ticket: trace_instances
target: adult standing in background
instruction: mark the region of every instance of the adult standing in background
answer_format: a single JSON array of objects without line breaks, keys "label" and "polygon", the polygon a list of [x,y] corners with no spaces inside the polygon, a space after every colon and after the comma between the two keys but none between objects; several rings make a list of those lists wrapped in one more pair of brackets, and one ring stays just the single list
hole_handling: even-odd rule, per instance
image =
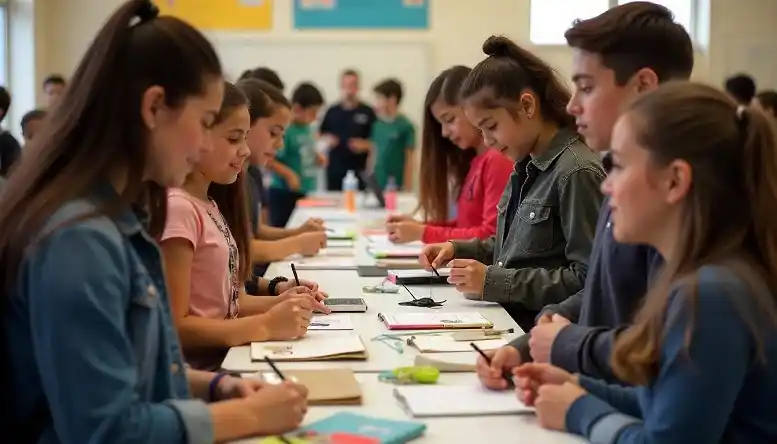
[{"label": "adult standing in background", "polygon": [[[359,73],[352,69],[346,69],[341,76],[341,86],[342,100],[327,110],[320,128],[320,133],[329,143],[329,161],[326,172],[327,186],[328,191],[341,191],[343,179],[349,169],[358,172],[365,170],[371,144],[369,139],[376,116],[372,108],[359,100]],[[364,184],[359,176],[360,189],[364,189]]]}]

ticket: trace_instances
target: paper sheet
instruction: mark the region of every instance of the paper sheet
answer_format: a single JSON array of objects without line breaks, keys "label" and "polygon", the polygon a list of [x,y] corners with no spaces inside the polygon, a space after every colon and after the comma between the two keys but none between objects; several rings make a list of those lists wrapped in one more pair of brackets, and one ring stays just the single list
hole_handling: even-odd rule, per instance
[{"label": "paper sheet", "polygon": [[404,328],[411,329],[452,328],[489,328],[494,325],[481,314],[477,312],[427,312],[423,313],[403,313],[381,314],[385,323],[389,328],[396,329],[400,329]]},{"label": "paper sheet", "polygon": [[532,413],[534,409],[526,406],[518,400],[513,390],[501,391],[493,391],[485,388],[476,383],[472,385],[446,385],[442,384],[430,385],[415,385],[401,386],[394,389],[394,394],[413,417],[472,416],[501,415],[523,413]]},{"label": "paper sheet", "polygon": [[355,330],[350,315],[340,314],[330,314],[328,315],[318,315],[313,317],[308,328],[309,331],[318,330]]},{"label": "paper sheet", "polygon": [[[473,351],[469,341],[456,341],[451,334],[445,334],[441,335],[425,335],[412,338],[412,345],[421,352],[469,352]],[[508,344],[504,338],[472,341],[482,350],[494,350]]]}]

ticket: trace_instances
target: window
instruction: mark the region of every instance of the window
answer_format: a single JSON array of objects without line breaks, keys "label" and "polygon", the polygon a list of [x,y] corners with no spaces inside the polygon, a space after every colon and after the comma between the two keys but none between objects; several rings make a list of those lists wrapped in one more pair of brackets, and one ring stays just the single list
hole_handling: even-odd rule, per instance
[{"label": "window", "polygon": [[9,47],[8,42],[8,28],[7,23],[8,11],[8,7],[5,1],[0,0],[0,84],[7,87],[8,83],[8,51]]},{"label": "window", "polygon": [[[531,0],[530,27],[530,39],[532,43],[542,45],[562,45],[566,44],[563,34],[572,24],[574,20],[590,18],[600,14],[611,7],[638,0]],[[698,0],[650,0],[654,3],[663,5],[673,11],[676,21],[684,26],[693,37],[695,34],[694,19],[696,11],[695,7]]]}]

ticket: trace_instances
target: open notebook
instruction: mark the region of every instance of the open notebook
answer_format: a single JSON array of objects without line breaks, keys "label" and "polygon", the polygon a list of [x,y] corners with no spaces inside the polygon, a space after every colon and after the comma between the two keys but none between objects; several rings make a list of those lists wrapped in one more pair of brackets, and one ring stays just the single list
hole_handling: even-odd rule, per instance
[{"label": "open notebook", "polygon": [[384,323],[389,330],[424,330],[474,328],[493,328],[493,323],[477,312],[426,312],[422,313],[380,313],[378,316]]},{"label": "open notebook", "polygon": [[[470,341],[458,341],[450,334],[443,335],[431,335],[415,336],[408,339],[407,343],[423,353],[465,352],[473,352]],[[506,340],[502,338],[495,338],[495,339],[472,341],[482,350],[495,350],[507,344]]]},{"label": "open notebook", "polygon": [[493,391],[485,388],[476,382],[470,385],[416,385],[400,386],[394,389],[394,394],[408,413],[417,418],[432,417],[505,415],[534,412],[534,409],[525,405],[518,400],[513,390],[501,391]]},{"label": "open notebook", "polygon": [[262,361],[267,356],[276,361],[306,361],[329,360],[367,360],[367,351],[359,335],[353,333],[324,331],[309,331],[305,337],[294,341],[283,341],[253,342],[250,346],[250,353],[252,361]]}]

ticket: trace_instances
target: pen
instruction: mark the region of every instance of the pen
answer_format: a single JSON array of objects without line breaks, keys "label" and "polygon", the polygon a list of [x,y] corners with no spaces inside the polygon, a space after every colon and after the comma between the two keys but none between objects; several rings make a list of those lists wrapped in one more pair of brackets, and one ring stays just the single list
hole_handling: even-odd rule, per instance
[{"label": "pen", "polygon": [[267,364],[271,367],[274,372],[282,381],[286,381],[286,378],[273,361],[269,356],[265,356],[265,360]]},{"label": "pen", "polygon": [[[470,345],[476,352],[480,354],[489,365],[491,365],[491,359],[485,354],[483,350],[478,347],[474,342],[470,342]],[[515,387],[514,383],[512,379],[512,374],[508,371],[503,371],[503,377],[507,382],[509,388]]]},{"label": "pen", "polygon": [[295,266],[292,262],[291,267],[295,281],[296,286],[300,286],[300,280],[299,282],[297,271]]},{"label": "pen", "polygon": [[437,270],[436,271],[435,267],[430,265],[431,269],[433,272],[437,277],[441,277]]}]

